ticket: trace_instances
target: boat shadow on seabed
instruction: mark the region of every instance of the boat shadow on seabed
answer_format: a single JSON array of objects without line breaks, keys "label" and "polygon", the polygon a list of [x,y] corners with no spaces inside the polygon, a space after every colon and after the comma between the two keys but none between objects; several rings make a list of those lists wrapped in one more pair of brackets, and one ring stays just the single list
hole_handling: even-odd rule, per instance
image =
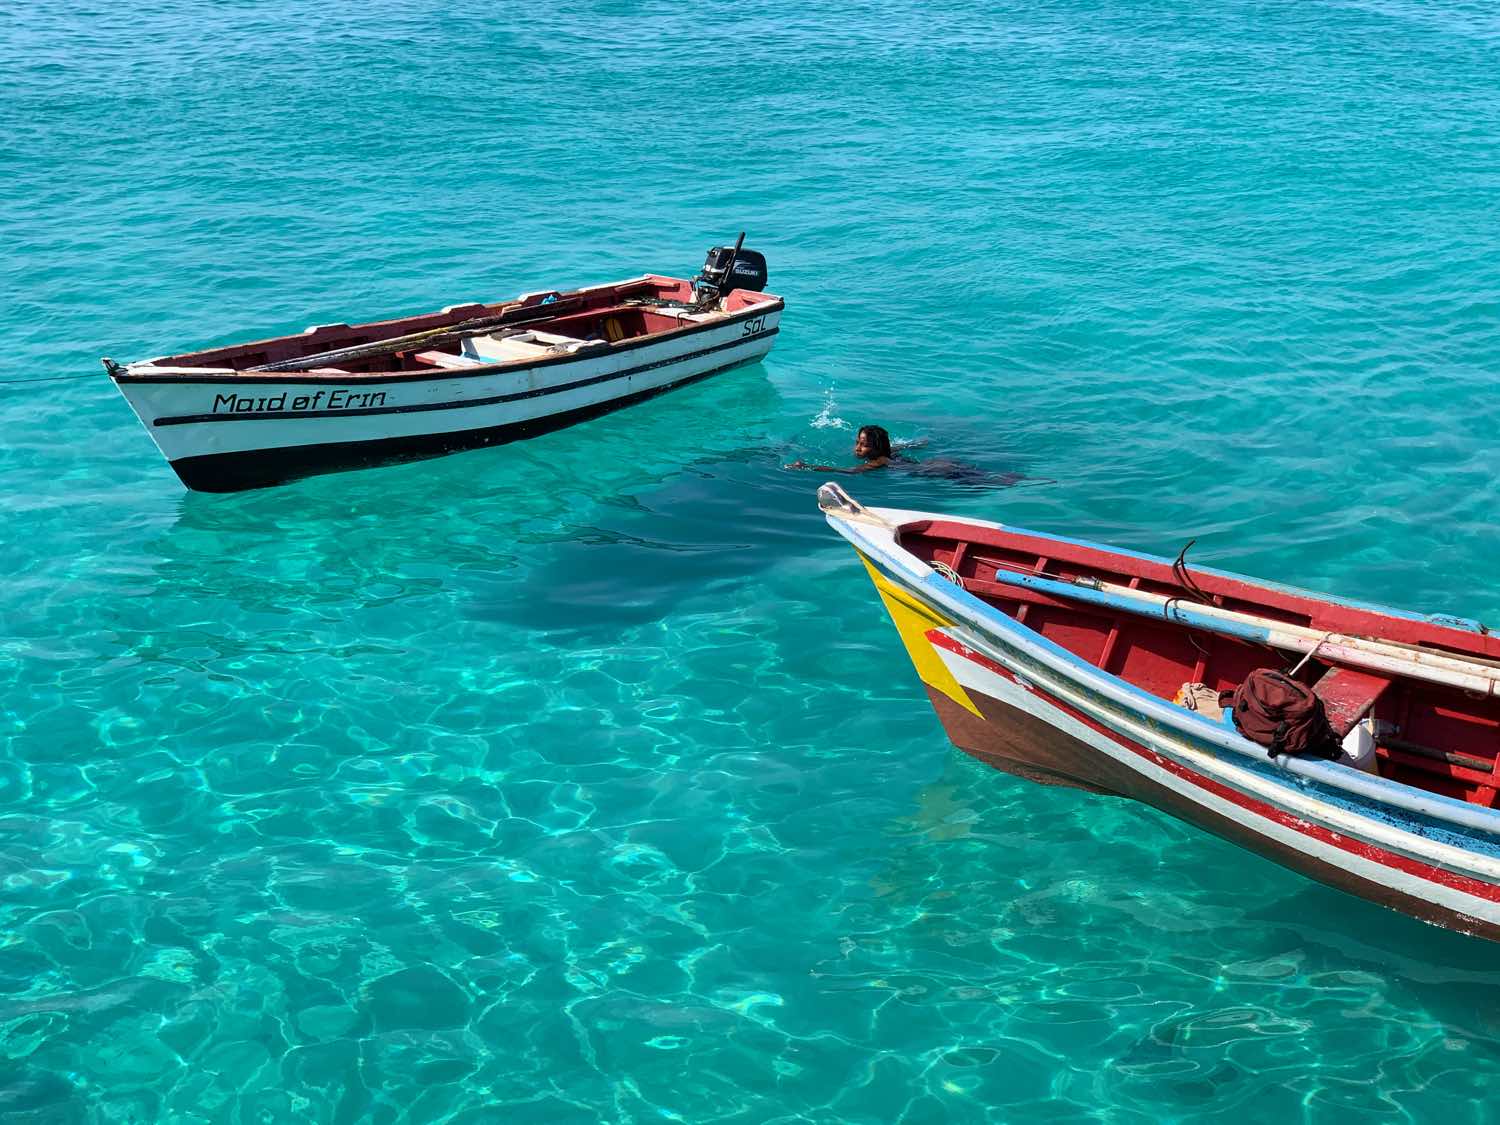
[{"label": "boat shadow on seabed", "polygon": [[[730,509],[762,500],[766,482],[786,474],[740,454],[758,436],[744,431],[744,418],[777,418],[782,402],[757,363],[718,380],[534,441],[353,473],[313,477],[278,487],[232,495],[182,493],[172,523],[145,543],[158,586],[191,597],[229,598],[245,609],[260,610],[285,602],[366,605],[411,594],[449,589],[467,616],[548,629],[574,629],[651,617],[719,575],[743,575],[769,563],[776,552],[732,525]],[[822,545],[799,490],[774,501],[774,518],[794,517],[806,545]],[[641,586],[622,604],[619,568],[633,572]],[[719,435],[726,452],[702,456],[706,434]]]}]

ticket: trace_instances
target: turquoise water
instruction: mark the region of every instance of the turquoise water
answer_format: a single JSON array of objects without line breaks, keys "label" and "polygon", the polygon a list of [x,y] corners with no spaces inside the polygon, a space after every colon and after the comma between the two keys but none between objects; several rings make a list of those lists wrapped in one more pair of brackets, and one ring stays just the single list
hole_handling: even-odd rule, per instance
[{"label": "turquoise water", "polygon": [[[412,4],[103,5],[24,5],[4,22],[0,430],[0,1122],[1151,1121],[1215,1117],[1479,1121],[1500,1066],[1500,954],[1321,887],[1140,806],[1032,786],[982,768],[948,746],[855,558],[815,515],[815,477],[779,465],[843,456],[857,422],[877,420],[939,455],[1058,482],[991,491],[893,474],[856,480],[863,500],[969,512],[1164,553],[1197,536],[1197,561],[1410,608],[1500,619],[1493,514],[1500,501],[1500,241],[1497,237],[1500,17],[1479,3],[837,6],[570,4],[480,15]],[[100,353],[121,359],[658,270],[683,275],[743,227],[789,306],[767,361],[533,443],[232,496],[186,495],[96,365]]]}]

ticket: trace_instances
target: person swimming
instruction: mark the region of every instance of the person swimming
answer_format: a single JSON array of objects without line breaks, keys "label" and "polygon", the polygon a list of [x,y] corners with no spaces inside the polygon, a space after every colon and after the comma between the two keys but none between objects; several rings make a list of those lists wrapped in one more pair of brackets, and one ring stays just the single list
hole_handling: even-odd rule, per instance
[{"label": "person swimming", "polygon": [[890,436],[886,428],[876,425],[864,425],[858,430],[853,450],[853,455],[863,463],[853,467],[840,467],[827,465],[809,464],[799,459],[788,464],[785,468],[851,474],[862,473],[889,466],[893,461],[906,459],[893,452]]},{"label": "person swimming", "polygon": [[970,484],[1007,487],[1029,479],[1019,472],[995,473],[971,464],[950,459],[916,460],[893,448],[889,432],[880,425],[863,425],[857,432],[852,454],[862,463],[851,467],[809,464],[799,459],[785,466],[789,469],[820,471],[843,474],[858,474],[888,467],[896,467],[920,476],[939,478]]}]

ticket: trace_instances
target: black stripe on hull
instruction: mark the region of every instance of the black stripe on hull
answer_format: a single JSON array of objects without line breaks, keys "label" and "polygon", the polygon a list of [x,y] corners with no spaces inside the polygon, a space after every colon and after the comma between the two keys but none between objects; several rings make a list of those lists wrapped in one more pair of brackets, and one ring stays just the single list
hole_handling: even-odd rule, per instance
[{"label": "black stripe on hull", "polygon": [[[662,358],[652,362],[564,383],[486,397],[443,402],[328,410],[279,411],[171,416],[156,418],[152,424],[157,427],[193,424],[339,418],[469,409],[564,394],[578,389],[626,379],[658,369],[681,364],[778,335],[779,327],[723,342],[701,350]],[[442,382],[446,376],[431,376],[430,381]],[[569,361],[577,364],[580,359],[574,358]]]},{"label": "black stripe on hull", "polygon": [[438,457],[457,452],[512,442],[552,432],[614,411],[733,368],[761,360],[761,355],[727,364],[664,385],[577,409],[499,426],[443,433],[243,451],[187,457],[170,462],[183,484],[195,492],[228,493],[271,486],[310,476]]}]

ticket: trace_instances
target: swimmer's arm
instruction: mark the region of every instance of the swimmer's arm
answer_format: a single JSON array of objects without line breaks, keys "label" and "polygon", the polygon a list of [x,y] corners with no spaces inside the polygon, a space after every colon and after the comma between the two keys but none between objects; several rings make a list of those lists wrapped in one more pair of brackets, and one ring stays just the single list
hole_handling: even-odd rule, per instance
[{"label": "swimmer's arm", "polygon": [[844,474],[858,474],[885,467],[889,463],[888,459],[882,458],[852,467],[842,467],[826,465],[810,465],[800,460],[795,461],[783,467],[789,469],[804,470]]},{"label": "swimmer's arm", "polygon": [[785,465],[784,468],[790,470],[802,470],[823,472],[843,474],[860,470],[843,468],[835,466],[813,464],[809,464],[799,459]]}]

